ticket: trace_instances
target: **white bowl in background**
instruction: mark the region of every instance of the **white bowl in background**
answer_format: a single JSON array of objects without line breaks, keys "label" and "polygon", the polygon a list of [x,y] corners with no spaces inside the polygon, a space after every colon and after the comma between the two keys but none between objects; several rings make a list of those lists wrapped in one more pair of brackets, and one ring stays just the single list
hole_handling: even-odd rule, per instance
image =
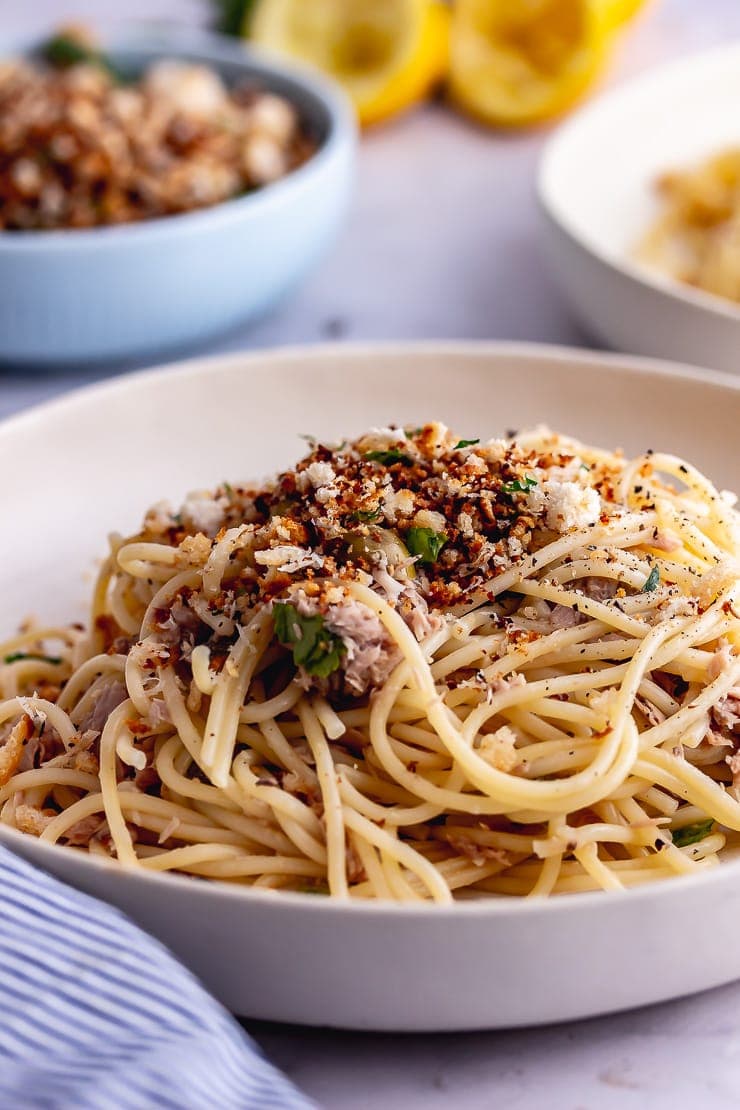
[{"label": "white bowl in background", "polygon": [[[353,111],[339,88],[319,74],[263,56],[223,37],[183,28],[123,27],[102,35],[103,47],[124,70],[135,72],[159,59],[171,57],[204,63],[216,69],[229,83],[247,79],[290,100],[319,140],[318,150],[306,163],[271,185],[208,208],[129,224],[81,229],[0,232],[0,362],[27,366],[142,358],[182,349],[261,316],[291,292],[321,258],[335,238],[347,212],[353,177],[356,130]],[[26,53],[39,45],[0,42],[0,55]]]},{"label": "white bowl in background", "polygon": [[685,361],[732,372],[740,370],[740,305],[687,286],[633,259],[633,250],[659,212],[653,181],[667,169],[689,167],[726,147],[740,145],[740,43],[734,43],[669,64],[599,98],[557,131],[546,147],[539,169],[538,192],[544,219],[545,243],[554,275],[576,315],[591,335],[615,348]]},{"label": "white bowl in background", "polygon": [[[162,497],[181,498],[188,489],[263,476],[294,461],[305,449],[301,432],[332,440],[393,421],[412,424],[439,417],[464,436],[489,436],[542,421],[594,443],[639,452],[647,447],[683,453],[720,484],[740,489],[740,456],[731,448],[740,418],[740,379],[615,356],[532,346],[456,344],[403,347],[335,348],[234,355],[126,377],[76,393],[0,424],[0,471],[5,475],[0,530],[0,611],[6,632],[30,612],[57,621],[83,617],[95,558],[104,552],[109,530],[134,531],[146,507]],[[355,903],[135,871],[0,826],[0,842],[66,881],[122,908],[171,947],[233,1011],[255,1018],[375,1030],[436,1031],[517,1026],[584,1017],[675,997],[740,978],[740,861],[728,861],[714,870],[621,892],[576,894],[546,901],[494,898],[450,906]]]}]

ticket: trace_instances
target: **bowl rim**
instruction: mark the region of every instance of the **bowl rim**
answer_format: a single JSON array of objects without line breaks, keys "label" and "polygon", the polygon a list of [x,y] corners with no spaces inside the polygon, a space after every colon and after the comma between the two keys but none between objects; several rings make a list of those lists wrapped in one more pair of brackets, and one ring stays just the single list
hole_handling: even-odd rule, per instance
[{"label": "bowl rim", "polygon": [[[54,862],[68,859],[73,871],[78,864],[89,877],[118,874],[124,882],[137,881],[175,893],[189,891],[245,905],[273,906],[284,904],[288,909],[327,914],[400,917],[416,921],[538,916],[566,912],[571,908],[593,914],[616,904],[664,898],[740,878],[740,857],[692,875],[676,875],[669,880],[652,882],[620,891],[587,891],[556,898],[509,898],[501,896],[441,905],[429,902],[403,903],[381,900],[348,900],[297,892],[257,889],[216,879],[197,881],[186,875],[124,867],[113,861],[47,843],[0,823],[0,845],[56,874],[64,873],[63,881],[75,885],[67,867],[61,868]],[[563,364],[588,366],[590,374],[613,371],[703,384],[740,394],[740,379],[728,373],[656,358],[550,344],[508,341],[445,340],[423,341],[362,342],[342,344],[293,345],[263,350],[240,351],[179,361],[132,372],[84,386],[0,420],[0,441],[8,431],[32,430],[33,425],[86,401],[132,389],[166,377],[175,384],[178,378],[200,377],[239,361],[247,372],[289,359],[306,362],[351,361],[371,363],[379,358],[405,358],[444,357],[452,362],[472,356],[493,361],[537,361],[554,369]]]},{"label": "bowl rim", "polygon": [[[94,20],[94,28],[110,51],[151,52],[153,60],[158,57],[177,58],[195,54],[216,70],[225,65],[238,66],[269,83],[273,76],[293,87],[290,100],[301,112],[301,98],[308,96],[318,104],[326,117],[327,133],[319,147],[306,162],[276,181],[244,195],[233,197],[203,208],[126,223],[90,227],[21,231],[0,230],[0,256],[70,248],[81,250],[96,249],[102,245],[133,244],[139,240],[165,238],[173,234],[199,234],[235,220],[261,216],[268,209],[290,200],[293,194],[319,177],[346,153],[354,153],[358,130],[354,110],[342,87],[315,68],[214,32],[163,22]],[[0,38],[0,57],[31,56],[50,36],[37,34]]]},{"label": "bowl rim", "polygon": [[562,202],[562,192],[552,183],[571,140],[584,127],[590,126],[603,114],[618,113],[623,104],[627,107],[653,91],[662,90],[667,80],[676,83],[703,70],[712,70],[719,65],[740,65],[740,40],[691,53],[647,71],[601,94],[590,104],[580,110],[548,139],[539,159],[536,180],[536,199],[540,211],[549,222],[581,250],[620,276],[670,300],[729,322],[740,322],[740,304],[690,285],[619,253],[612,252],[597,240],[575,228],[570,217],[570,207]]}]

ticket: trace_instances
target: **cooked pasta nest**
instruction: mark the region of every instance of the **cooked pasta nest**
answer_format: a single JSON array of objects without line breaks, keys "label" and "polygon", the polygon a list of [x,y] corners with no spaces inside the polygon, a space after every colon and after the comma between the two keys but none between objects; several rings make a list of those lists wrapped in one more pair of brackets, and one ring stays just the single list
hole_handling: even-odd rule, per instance
[{"label": "cooked pasta nest", "polygon": [[89,629],[26,625],[0,649],[0,814],[6,826],[135,868],[355,899],[450,902],[454,898],[546,895],[597,889],[612,890],[710,868],[726,855],[740,826],[740,703],[738,525],[733,499],[681,458],[649,451],[632,460],[543,429],[486,442],[459,439],[437,422],[414,428],[383,428],[335,445],[310,440],[307,457],[269,482],[190,494],[177,513],[160,501],[133,537],[113,536],[94,591]]}]

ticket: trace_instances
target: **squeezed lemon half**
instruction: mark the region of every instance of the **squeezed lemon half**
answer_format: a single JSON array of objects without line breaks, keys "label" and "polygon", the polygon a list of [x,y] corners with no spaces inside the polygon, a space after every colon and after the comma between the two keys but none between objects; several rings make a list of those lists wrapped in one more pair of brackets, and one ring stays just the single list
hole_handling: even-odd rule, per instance
[{"label": "squeezed lemon half", "polygon": [[361,123],[367,125],[387,119],[423,100],[447,72],[450,9],[440,0],[332,0],[258,0],[249,20],[249,37],[259,45],[316,65],[341,83],[354,103]]},{"label": "squeezed lemon half", "polygon": [[643,9],[647,6],[648,0],[605,0],[608,10],[608,17],[610,24],[613,28],[619,28],[633,18]]},{"label": "squeezed lemon half", "polygon": [[461,108],[484,122],[501,126],[517,126],[544,121],[565,111],[588,89],[605,65],[613,26],[610,6],[598,0],[456,0],[451,29],[451,64],[450,86],[452,98]]}]

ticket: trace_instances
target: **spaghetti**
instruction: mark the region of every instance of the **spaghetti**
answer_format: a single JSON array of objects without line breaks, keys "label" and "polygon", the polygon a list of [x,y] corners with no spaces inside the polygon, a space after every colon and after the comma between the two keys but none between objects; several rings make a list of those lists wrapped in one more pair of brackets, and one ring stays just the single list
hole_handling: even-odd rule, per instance
[{"label": "spaghetti", "polygon": [[261,488],[222,486],[214,492],[191,494],[177,514],[160,502],[131,539],[114,536],[94,592],[91,629],[26,627],[0,649],[0,816],[3,822],[47,841],[115,859],[125,866],[350,898],[414,901],[502,895],[530,896],[627,887],[716,865],[740,827],[740,620],[738,608],[740,531],[733,500],[682,459],[650,452],[632,461],[543,430],[489,443],[456,439],[439,423],[415,429],[381,429],[334,447],[312,441],[306,458]]}]

